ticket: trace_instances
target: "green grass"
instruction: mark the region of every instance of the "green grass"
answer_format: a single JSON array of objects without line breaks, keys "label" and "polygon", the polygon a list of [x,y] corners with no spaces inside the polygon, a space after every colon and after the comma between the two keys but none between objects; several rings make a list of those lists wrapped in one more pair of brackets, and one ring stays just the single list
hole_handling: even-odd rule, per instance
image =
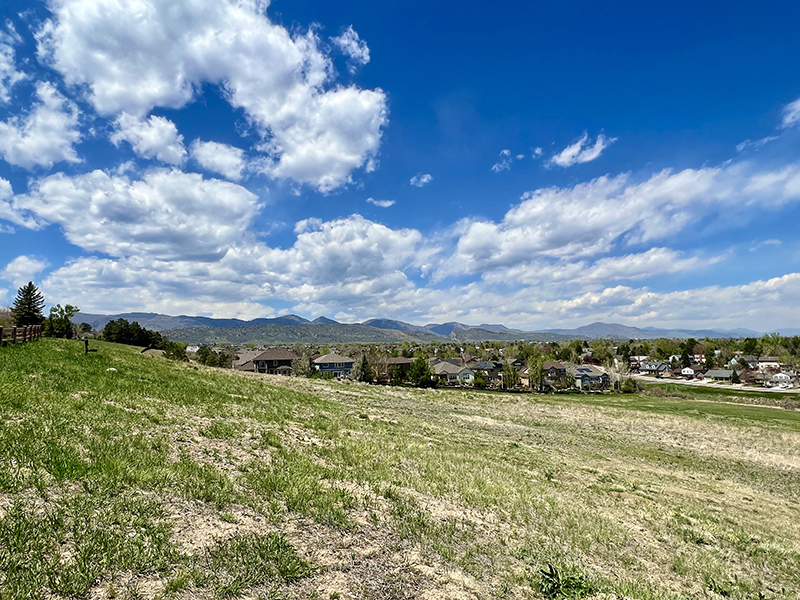
[{"label": "green grass", "polygon": [[787,398],[717,389],[660,386],[658,395],[508,395],[452,390],[417,390],[311,380],[242,376],[141,355],[136,348],[98,343],[99,352],[86,355],[78,342],[44,339],[35,343],[0,349],[0,598],[168,597],[416,597],[424,591],[521,598],[797,598],[800,594],[800,411],[764,406]]}]

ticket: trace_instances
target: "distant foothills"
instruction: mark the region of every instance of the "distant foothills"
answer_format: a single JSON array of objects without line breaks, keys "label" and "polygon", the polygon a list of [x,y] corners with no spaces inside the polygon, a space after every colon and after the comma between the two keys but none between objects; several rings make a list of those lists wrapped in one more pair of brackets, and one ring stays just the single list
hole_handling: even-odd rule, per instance
[{"label": "distant foothills", "polygon": [[[427,342],[438,340],[468,342],[501,341],[526,341],[537,342],[603,338],[617,340],[671,338],[730,338],[761,337],[764,333],[746,329],[723,330],[711,329],[705,330],[642,328],[598,322],[572,329],[554,329],[539,331],[523,331],[496,324],[467,325],[456,322],[419,326],[392,319],[372,319],[356,324],[341,323],[323,316],[311,321],[296,315],[254,319],[250,321],[190,316],[172,316],[156,313],[132,312],[109,315],[78,313],[71,319],[76,323],[87,323],[95,329],[101,329],[110,321],[122,318],[139,323],[142,327],[160,332],[172,340],[195,344],[283,344],[312,343],[317,344]],[[800,334],[800,329],[782,329],[780,333],[787,336]]]}]

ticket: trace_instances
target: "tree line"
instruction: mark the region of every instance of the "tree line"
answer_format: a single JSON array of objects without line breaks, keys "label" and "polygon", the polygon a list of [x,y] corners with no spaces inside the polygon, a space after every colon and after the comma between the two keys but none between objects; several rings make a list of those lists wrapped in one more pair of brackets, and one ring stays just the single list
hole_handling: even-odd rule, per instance
[{"label": "tree line", "polygon": [[[49,316],[44,315],[45,300],[43,295],[33,283],[30,282],[18,289],[17,295],[9,313],[13,325],[19,327],[34,325],[43,325],[43,336],[48,337],[72,339],[92,331],[92,327],[88,323],[74,324],[71,319],[81,310],[76,306],[67,303],[64,307],[59,304],[50,308]],[[137,322],[129,322],[123,318],[107,322],[101,334],[103,340],[111,342],[163,350],[168,358],[179,360],[187,360],[185,346],[169,340],[158,332],[146,329]]]}]

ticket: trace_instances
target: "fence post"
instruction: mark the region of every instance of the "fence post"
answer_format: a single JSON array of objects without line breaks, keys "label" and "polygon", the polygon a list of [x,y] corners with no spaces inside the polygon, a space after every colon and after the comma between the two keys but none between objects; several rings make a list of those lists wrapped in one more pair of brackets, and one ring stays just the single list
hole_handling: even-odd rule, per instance
[{"label": "fence post", "polygon": [[18,328],[14,327],[12,329],[12,344],[15,344],[16,342],[17,329]]},{"label": "fence post", "polygon": [[0,346],[2,346],[4,342],[3,329],[2,325],[1,327],[0,325]]}]

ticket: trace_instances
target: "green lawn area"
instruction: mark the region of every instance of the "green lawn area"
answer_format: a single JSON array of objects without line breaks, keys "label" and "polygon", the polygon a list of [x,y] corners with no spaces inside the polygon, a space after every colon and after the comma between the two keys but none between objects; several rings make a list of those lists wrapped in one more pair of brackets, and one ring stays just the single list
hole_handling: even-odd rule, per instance
[{"label": "green lawn area", "polygon": [[640,395],[512,395],[453,390],[421,390],[244,374],[170,362],[129,347],[92,342],[100,351],[84,356],[82,342],[46,339],[0,350],[0,598],[634,598],[797,598],[800,594],[800,411],[764,406],[775,399],[736,391],[665,387]]}]

